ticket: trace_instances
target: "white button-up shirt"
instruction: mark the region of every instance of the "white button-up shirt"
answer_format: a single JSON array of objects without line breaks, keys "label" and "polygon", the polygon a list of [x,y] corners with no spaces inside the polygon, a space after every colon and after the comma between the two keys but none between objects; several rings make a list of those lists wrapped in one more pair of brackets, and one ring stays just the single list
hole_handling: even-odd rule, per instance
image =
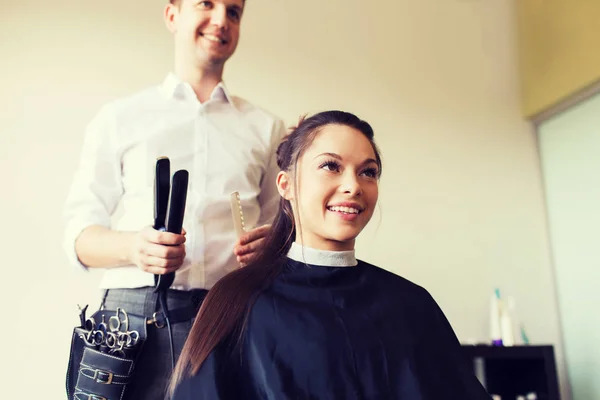
[{"label": "white button-up shirt", "polygon": [[[153,190],[156,159],[163,155],[170,159],[171,174],[182,168],[189,172],[189,183],[183,227],[186,231],[186,258],[172,285],[173,289],[211,288],[217,280],[238,266],[232,249],[236,240],[230,205],[230,192],[239,191],[247,229],[271,222],[279,199],[275,182],[278,171],[275,152],[280,141],[286,133],[283,121],[240,98],[231,96],[222,82],[216,87],[209,100],[201,104],[190,86],[170,73],[161,85],[150,88],[134,95],[105,105],[87,127],[79,167],[75,174],[65,207],[65,249],[72,264],[83,267],[74,251],[74,243],[81,231],[91,225],[100,225],[123,231],[136,231],[153,224],[154,212]],[[100,287],[105,288],[131,288],[154,285],[153,276],[132,265],[106,269]]]}]

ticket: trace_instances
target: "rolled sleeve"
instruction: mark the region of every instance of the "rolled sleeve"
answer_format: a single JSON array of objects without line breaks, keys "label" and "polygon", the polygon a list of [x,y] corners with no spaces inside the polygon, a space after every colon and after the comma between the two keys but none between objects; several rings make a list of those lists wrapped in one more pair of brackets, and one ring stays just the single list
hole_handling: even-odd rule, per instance
[{"label": "rolled sleeve", "polygon": [[270,145],[268,163],[261,184],[261,190],[259,196],[259,201],[261,212],[258,225],[268,224],[272,223],[278,208],[278,204],[280,197],[276,184],[276,179],[280,170],[277,164],[277,156],[276,151],[283,138],[288,134],[284,124],[282,120],[276,120],[272,127],[271,141]]},{"label": "rolled sleeve", "polygon": [[109,106],[104,106],[86,128],[79,164],[69,190],[63,212],[63,217],[65,226],[63,246],[70,264],[75,267],[87,268],[79,259],[75,250],[75,242],[82,231],[92,225],[99,225],[110,227],[111,217],[123,193],[120,156],[115,145],[116,133],[115,115]]}]

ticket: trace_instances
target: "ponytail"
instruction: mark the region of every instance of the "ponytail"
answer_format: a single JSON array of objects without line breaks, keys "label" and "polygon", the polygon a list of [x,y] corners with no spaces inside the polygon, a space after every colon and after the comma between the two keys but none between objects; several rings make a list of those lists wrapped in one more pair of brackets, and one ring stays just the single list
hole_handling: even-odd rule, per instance
[{"label": "ponytail", "polygon": [[269,286],[274,278],[280,273],[283,263],[281,262],[286,256],[296,235],[289,201],[281,198],[278,211],[262,248],[250,264],[228,274],[217,282],[209,291],[200,309],[180,355],[169,386],[169,393],[172,397],[176,387],[185,377],[195,375],[216,346],[233,332],[239,333],[238,340],[242,336],[249,311],[261,292]]}]

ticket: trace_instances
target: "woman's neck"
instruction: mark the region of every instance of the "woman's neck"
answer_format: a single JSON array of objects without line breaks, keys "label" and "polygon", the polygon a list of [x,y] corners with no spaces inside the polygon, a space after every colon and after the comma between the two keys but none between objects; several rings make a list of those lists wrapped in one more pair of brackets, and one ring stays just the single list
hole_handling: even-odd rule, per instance
[{"label": "woman's neck", "polygon": [[355,257],[355,253],[354,249],[341,251],[329,250],[322,250],[304,246],[297,242],[293,242],[287,255],[292,260],[318,266],[343,267],[356,266],[358,263]]}]

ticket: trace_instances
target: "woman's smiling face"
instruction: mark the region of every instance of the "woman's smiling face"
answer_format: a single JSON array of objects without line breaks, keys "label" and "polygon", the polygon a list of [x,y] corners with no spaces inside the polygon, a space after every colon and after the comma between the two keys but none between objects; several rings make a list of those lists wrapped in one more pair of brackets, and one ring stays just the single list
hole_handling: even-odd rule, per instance
[{"label": "woman's smiling face", "polygon": [[373,146],[369,140],[361,131],[345,125],[331,124],[322,127],[312,143],[298,159],[294,177],[294,167],[290,173],[281,172],[278,178],[278,185],[283,196],[291,202],[297,230],[296,241],[308,247],[325,250],[354,250],[355,239],[372,217],[378,198],[378,180],[380,172]]}]

